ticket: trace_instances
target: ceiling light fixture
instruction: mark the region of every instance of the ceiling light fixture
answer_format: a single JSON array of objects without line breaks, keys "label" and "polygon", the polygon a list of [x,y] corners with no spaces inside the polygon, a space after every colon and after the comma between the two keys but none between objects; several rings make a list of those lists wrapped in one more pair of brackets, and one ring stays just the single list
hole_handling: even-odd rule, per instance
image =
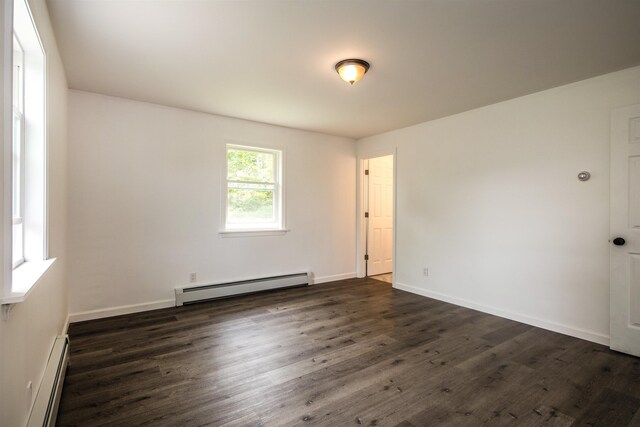
[{"label": "ceiling light fixture", "polygon": [[342,79],[352,85],[362,79],[363,75],[370,69],[370,64],[364,60],[358,59],[346,59],[338,62],[335,66],[336,70]]}]

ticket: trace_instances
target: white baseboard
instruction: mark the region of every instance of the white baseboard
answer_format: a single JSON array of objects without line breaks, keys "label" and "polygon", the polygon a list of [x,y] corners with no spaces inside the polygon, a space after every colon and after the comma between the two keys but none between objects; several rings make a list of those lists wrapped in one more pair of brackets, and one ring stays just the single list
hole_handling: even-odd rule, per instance
[{"label": "white baseboard", "polygon": [[[123,306],[73,313],[69,314],[66,324],[73,323],[121,315],[147,311],[175,306],[175,299],[163,300],[146,303],[142,303]],[[341,274],[328,276],[314,277],[311,283],[316,284],[354,278],[356,277],[355,272]]]},{"label": "white baseboard", "polygon": [[[107,317],[119,316],[123,314],[139,313],[143,311],[156,310],[160,308],[175,307],[176,302],[173,298],[168,300],[164,300],[127,305],[116,307],[106,308],[95,310],[83,311],[76,313],[71,313],[67,318],[67,326],[71,323],[82,322],[86,320],[90,320],[101,319]],[[356,272],[349,273],[337,274],[330,276],[313,277],[310,284],[314,285],[320,283],[333,282],[340,280],[352,279],[356,276]]]},{"label": "white baseboard", "polygon": [[69,315],[69,319],[70,323],[74,323],[84,321],[116,316],[121,315],[147,311],[164,308],[173,307],[175,306],[175,299],[168,299],[170,300],[165,300],[121,306],[109,308],[73,313]]},{"label": "white baseboard", "polygon": [[311,283],[312,284],[317,284],[329,282],[349,279],[357,277],[355,272],[349,272],[351,273],[346,273],[342,274],[326,276],[317,277],[313,277]]},{"label": "white baseboard", "polygon": [[401,283],[395,282],[393,286],[398,289],[461,306],[505,318],[556,332],[589,341],[608,346],[610,339],[608,335],[603,334],[533,317],[523,314],[515,313],[463,299]]},{"label": "white baseboard", "polygon": [[66,335],[68,332],[68,330],[70,322],[70,314],[67,314],[67,316],[65,322],[63,326],[63,330],[61,334],[62,335]]}]

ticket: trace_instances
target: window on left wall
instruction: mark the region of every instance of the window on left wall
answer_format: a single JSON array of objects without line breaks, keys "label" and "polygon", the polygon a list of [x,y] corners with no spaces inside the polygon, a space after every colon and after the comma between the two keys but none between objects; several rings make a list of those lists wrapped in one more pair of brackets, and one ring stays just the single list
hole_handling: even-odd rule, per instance
[{"label": "window on left wall", "polygon": [[24,163],[25,161],[24,150],[24,52],[14,32],[13,41],[13,109],[12,150],[12,252],[12,264],[14,269],[24,262],[24,226],[23,213],[24,209],[23,205],[24,195]]},{"label": "window on left wall", "polygon": [[13,57],[12,78],[13,104],[12,141],[5,143],[5,147],[11,146],[12,157],[12,239],[11,264],[13,268],[11,289],[4,289],[13,295],[26,294],[51,264],[54,260],[48,260],[46,232],[47,219],[46,168],[47,163],[46,134],[46,55],[28,4],[26,0],[14,0],[13,33]]}]

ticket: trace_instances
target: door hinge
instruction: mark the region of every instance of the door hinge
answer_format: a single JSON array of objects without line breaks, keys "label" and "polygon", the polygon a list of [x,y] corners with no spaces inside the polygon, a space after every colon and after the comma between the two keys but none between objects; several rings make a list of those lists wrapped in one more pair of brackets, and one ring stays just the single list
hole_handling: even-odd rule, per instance
[{"label": "door hinge", "polygon": [[369,170],[367,169],[364,171],[365,175],[369,175]]},{"label": "door hinge", "polygon": [[367,218],[369,217],[369,212],[365,212],[365,216],[364,214],[365,218]]},{"label": "door hinge", "polygon": [[369,257],[369,255],[367,254],[364,255],[364,260],[367,261],[368,261]]}]

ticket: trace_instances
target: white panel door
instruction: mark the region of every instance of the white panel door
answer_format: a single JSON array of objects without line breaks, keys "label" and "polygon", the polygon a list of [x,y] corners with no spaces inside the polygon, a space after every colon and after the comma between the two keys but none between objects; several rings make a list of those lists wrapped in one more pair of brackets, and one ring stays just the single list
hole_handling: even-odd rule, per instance
[{"label": "white panel door", "polygon": [[369,214],[368,229],[368,275],[374,275],[392,272],[393,236],[393,155],[382,157],[374,158],[369,160],[369,205],[368,210]]},{"label": "white panel door", "polygon": [[610,291],[610,347],[614,350],[640,356],[640,105],[615,110],[612,115],[611,145],[611,237],[610,260],[611,264]]}]

